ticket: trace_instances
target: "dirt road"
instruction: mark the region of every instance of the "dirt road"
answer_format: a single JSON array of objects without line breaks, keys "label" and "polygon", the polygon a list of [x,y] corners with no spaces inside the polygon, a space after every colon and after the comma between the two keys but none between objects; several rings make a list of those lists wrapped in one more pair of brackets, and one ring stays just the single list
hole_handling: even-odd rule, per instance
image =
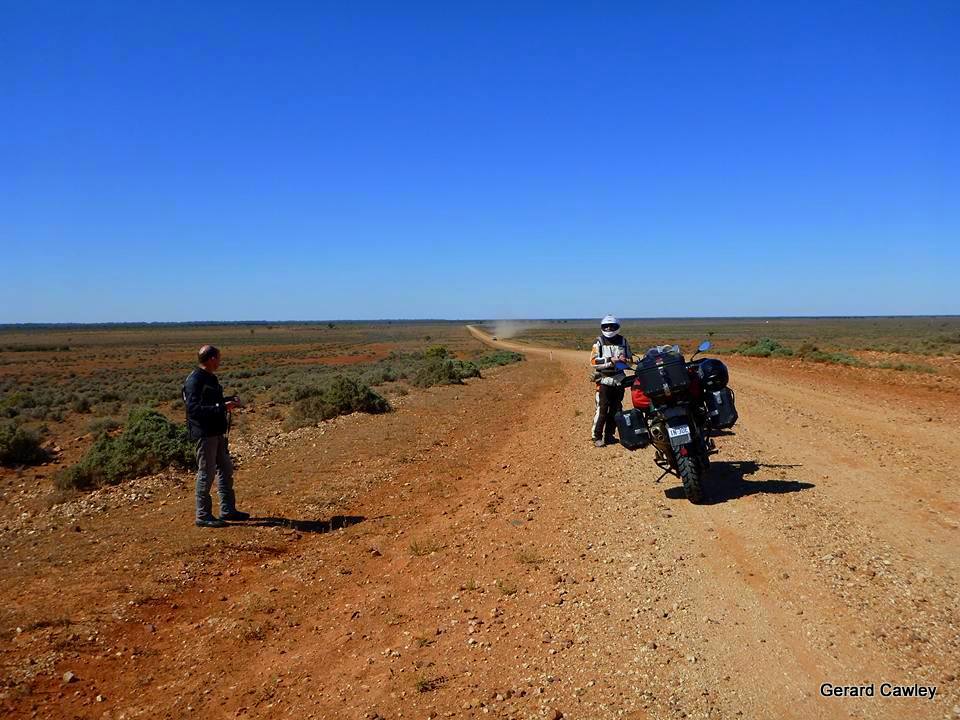
[{"label": "dirt road", "polygon": [[[352,416],[297,436],[241,466],[242,498],[263,520],[216,533],[189,527],[189,484],[132,504],[110,496],[106,510],[73,523],[60,520],[2,536],[4,709],[15,717],[307,717],[379,718],[470,717],[936,718],[958,716],[960,521],[956,387],[939,393],[871,382],[855,371],[735,358],[729,362],[741,416],[736,436],[722,438],[711,481],[717,502],[691,506],[671,479],[661,481],[646,451],[594,447],[587,441],[593,402],[583,354],[493,341],[471,328],[485,342],[526,352],[529,360],[472,383],[414,394],[393,414],[375,417]],[[934,699],[879,697],[883,683],[937,687]],[[874,684],[875,697],[821,697],[821,684]]]},{"label": "dirt road", "polygon": [[[622,668],[635,664],[638,656],[673,652],[664,670],[653,669],[663,687],[677,686],[665,699],[673,712],[780,717],[950,717],[956,711],[956,673],[960,665],[960,627],[957,600],[960,554],[957,412],[946,397],[905,397],[901,389],[868,384],[854,372],[789,368],[787,364],[735,359],[730,362],[742,418],[735,437],[721,439],[722,452],[713,468],[716,504],[698,507],[680,501],[680,488],[654,485],[659,469],[623,449],[591,451],[579,442],[579,459],[588,466],[609,451],[604,475],[614,481],[590,484],[581,491],[586,525],[598,531],[593,550],[623,590],[618,614],[635,619],[619,643]],[[879,698],[881,683],[938,685],[939,701]],[[875,683],[875,698],[824,698],[818,692],[823,682],[839,685]],[[553,350],[550,354],[581,374],[586,354]],[[499,346],[524,351],[523,344],[500,341]],[[589,544],[591,531],[577,534]]]}]

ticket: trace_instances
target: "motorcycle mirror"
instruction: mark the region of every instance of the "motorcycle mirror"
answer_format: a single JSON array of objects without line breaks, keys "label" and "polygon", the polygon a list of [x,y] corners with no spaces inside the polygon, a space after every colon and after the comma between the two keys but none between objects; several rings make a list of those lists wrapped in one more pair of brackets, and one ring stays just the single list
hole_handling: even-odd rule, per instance
[{"label": "motorcycle mirror", "polygon": [[704,340],[698,347],[698,352],[704,352],[708,350],[712,347],[712,343],[708,340]]}]

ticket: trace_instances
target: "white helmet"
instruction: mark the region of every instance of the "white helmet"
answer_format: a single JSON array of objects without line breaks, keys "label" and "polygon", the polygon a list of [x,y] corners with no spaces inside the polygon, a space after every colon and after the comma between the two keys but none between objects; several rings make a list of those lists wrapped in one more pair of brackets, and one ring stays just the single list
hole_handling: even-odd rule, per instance
[{"label": "white helmet", "polygon": [[618,319],[610,313],[601,319],[600,323],[602,335],[608,339],[611,339],[617,336],[620,328],[620,323]]}]

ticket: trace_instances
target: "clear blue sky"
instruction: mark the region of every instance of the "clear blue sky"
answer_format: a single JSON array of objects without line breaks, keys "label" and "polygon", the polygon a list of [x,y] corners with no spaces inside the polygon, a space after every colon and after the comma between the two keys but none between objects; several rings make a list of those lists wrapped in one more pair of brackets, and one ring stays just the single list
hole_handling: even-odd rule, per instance
[{"label": "clear blue sky", "polygon": [[960,4],[954,0],[883,2],[393,2],[59,2],[0,0],[0,322],[465,317],[624,316],[960,313],[960,141]]}]

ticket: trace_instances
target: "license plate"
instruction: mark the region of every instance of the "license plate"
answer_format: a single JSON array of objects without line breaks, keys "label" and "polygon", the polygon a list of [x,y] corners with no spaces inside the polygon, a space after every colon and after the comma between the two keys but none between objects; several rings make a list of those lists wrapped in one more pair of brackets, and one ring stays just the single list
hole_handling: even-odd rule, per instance
[{"label": "license plate", "polygon": [[679,438],[684,437],[689,438],[690,433],[689,426],[685,425],[680,425],[673,427],[668,427],[668,433],[670,438]]}]

